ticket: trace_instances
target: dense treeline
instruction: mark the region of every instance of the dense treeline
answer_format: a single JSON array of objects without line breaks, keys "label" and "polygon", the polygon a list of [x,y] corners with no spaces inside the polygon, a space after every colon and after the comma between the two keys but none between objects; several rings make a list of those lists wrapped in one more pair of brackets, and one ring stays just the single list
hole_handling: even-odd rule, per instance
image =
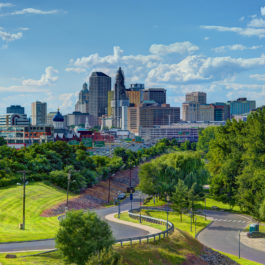
[{"label": "dense treeline", "polygon": [[[207,152],[206,157],[208,161],[207,167],[211,175],[211,192],[216,199],[229,203],[232,206],[236,204],[256,217],[265,218],[265,200],[264,202],[265,194],[265,107],[263,109],[250,114],[246,122],[233,120],[227,122],[225,126],[221,126],[214,129],[209,129],[204,134],[204,139],[199,140],[198,146],[202,146],[201,150]],[[209,141],[205,140],[207,135]]]},{"label": "dense treeline", "polygon": [[27,170],[27,179],[30,181],[45,181],[63,188],[67,188],[67,177],[69,172],[71,172],[71,190],[77,192],[88,187],[93,185],[102,179],[106,179],[112,174],[116,172],[121,168],[129,167],[133,165],[137,165],[143,160],[154,157],[167,151],[169,147],[174,146],[177,142],[165,140],[160,140],[155,146],[135,152],[121,148],[117,149],[113,157],[99,156],[90,156],[86,149],[82,144],[77,146],[71,146],[64,142],[60,141],[41,144],[35,144],[27,148],[18,150],[5,146],[7,145],[0,146],[0,187],[16,184],[21,178],[20,170]]},{"label": "dense treeline", "polygon": [[139,175],[140,182],[139,185],[140,190],[145,193],[151,195],[157,195],[161,197],[165,197],[165,195],[171,195],[174,193],[179,182],[183,182],[183,183],[187,188],[189,190],[193,189],[195,194],[201,195],[203,186],[207,181],[208,177],[208,173],[205,169],[203,160],[201,158],[200,154],[196,152],[187,151],[185,152],[177,152],[163,155],[151,161],[140,166]]}]

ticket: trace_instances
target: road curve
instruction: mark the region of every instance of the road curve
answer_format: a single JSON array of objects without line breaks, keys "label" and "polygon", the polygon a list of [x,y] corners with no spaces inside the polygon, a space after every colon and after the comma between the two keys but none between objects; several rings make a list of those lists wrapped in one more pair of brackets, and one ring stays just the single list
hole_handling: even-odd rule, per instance
[{"label": "road curve", "polygon": [[[117,222],[112,222],[105,219],[105,216],[114,213],[118,211],[118,206],[113,206],[115,207],[101,208],[92,210],[97,213],[101,218],[107,221],[111,228],[115,239],[119,239],[131,237],[143,236],[149,233],[145,230],[130,226],[116,223]],[[0,252],[16,252],[20,251],[41,250],[47,250],[55,248],[55,242],[52,238],[47,240],[28,241],[24,242],[4,243],[0,243]],[[121,211],[125,211],[131,209],[131,204],[128,198],[122,202],[120,207]],[[133,209],[139,207],[139,196],[135,192],[133,203]]]},{"label": "road curve", "polygon": [[[248,224],[249,220],[245,217],[240,215],[234,214],[228,212],[210,211],[206,211],[208,217],[213,218],[213,222],[205,229],[198,235],[198,240],[205,245],[209,247],[223,252],[232,254],[238,256],[239,252],[239,231],[244,229]],[[265,248],[264,252],[249,247],[241,243],[240,246],[240,253],[241,257],[264,264],[265,264]]]}]

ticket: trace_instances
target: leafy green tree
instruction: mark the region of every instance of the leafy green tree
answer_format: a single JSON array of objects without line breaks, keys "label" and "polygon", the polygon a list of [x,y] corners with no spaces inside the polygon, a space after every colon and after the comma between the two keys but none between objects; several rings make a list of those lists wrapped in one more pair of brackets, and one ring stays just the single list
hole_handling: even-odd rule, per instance
[{"label": "leafy green tree", "polygon": [[261,204],[259,210],[259,216],[261,220],[265,220],[265,199],[264,199]]},{"label": "leafy green tree", "polygon": [[63,255],[67,262],[71,263],[75,263],[79,265],[85,265],[88,260],[92,255],[96,254],[104,249],[109,249],[112,245],[114,241],[113,239],[111,230],[107,223],[99,218],[96,214],[92,212],[75,211],[71,211],[67,213],[66,218],[61,221],[59,229],[56,238],[56,245],[59,250]]},{"label": "leafy green tree", "polygon": [[184,210],[188,208],[188,189],[183,180],[179,179],[178,183],[175,187],[175,193],[174,191],[171,198],[172,204],[172,206],[173,210],[180,214],[180,219],[182,223],[182,214]]},{"label": "leafy green tree", "polygon": [[6,145],[6,142],[4,138],[2,137],[0,137],[0,146]]},{"label": "leafy green tree", "polygon": [[210,126],[200,131],[199,136],[199,138],[197,144],[197,150],[202,152],[206,154],[209,150],[209,145],[211,140],[215,139],[215,135],[216,127],[214,126]]}]

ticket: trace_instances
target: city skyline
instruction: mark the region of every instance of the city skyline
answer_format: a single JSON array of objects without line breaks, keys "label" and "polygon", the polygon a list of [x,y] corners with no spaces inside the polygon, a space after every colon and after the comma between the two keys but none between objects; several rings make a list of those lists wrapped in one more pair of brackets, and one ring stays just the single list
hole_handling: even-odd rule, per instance
[{"label": "city skyline", "polygon": [[112,78],[112,90],[116,70],[120,65],[125,73],[125,82],[127,89],[130,83],[144,83],[146,87],[162,87],[167,89],[167,102],[173,106],[181,106],[187,92],[202,91],[207,93],[208,102],[235,100],[241,96],[257,101],[257,106],[264,104],[265,94],[265,73],[264,68],[265,60],[263,40],[265,36],[265,2],[253,1],[246,3],[239,1],[223,1],[219,4],[212,1],[190,1],[179,3],[171,2],[161,6],[161,1],[121,1],[96,3],[95,2],[64,1],[64,5],[50,1],[39,3],[35,1],[0,1],[0,90],[1,96],[0,111],[5,114],[5,108],[10,105],[21,105],[25,107],[25,112],[30,114],[30,104],[35,101],[47,102],[48,112],[60,108],[64,114],[72,112],[83,82],[88,82],[90,74],[94,71],[104,72]]}]

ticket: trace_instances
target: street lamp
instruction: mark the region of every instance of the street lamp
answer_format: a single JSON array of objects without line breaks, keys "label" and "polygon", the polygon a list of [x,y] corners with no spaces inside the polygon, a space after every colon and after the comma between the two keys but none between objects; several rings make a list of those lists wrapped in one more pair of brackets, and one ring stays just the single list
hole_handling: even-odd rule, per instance
[{"label": "street lamp", "polygon": [[205,198],[205,205],[204,209],[205,217],[205,221],[207,219],[206,216],[206,196]]},{"label": "street lamp", "polygon": [[167,223],[166,227],[168,230],[168,222],[169,208],[169,195],[166,196],[167,204]]},{"label": "street lamp", "polygon": [[196,236],[196,226],[197,218],[195,218],[195,238]]},{"label": "street lamp", "polygon": [[143,193],[139,192],[140,198],[140,217],[139,222],[142,223],[141,216],[141,198],[142,194]]},{"label": "street lamp", "polygon": [[110,195],[111,183],[111,179],[114,175],[115,177],[115,174],[111,174],[113,175],[109,176],[108,183],[108,203],[110,203]]},{"label": "street lamp", "polygon": [[190,228],[191,233],[192,231],[192,208],[191,210],[191,214],[190,215],[191,219]]},{"label": "street lamp", "polygon": [[120,218],[120,201],[119,194],[120,196],[120,191],[118,191],[118,198],[117,196],[118,202],[118,218]]},{"label": "street lamp", "polygon": [[240,260],[241,253],[239,252],[241,252],[240,249],[240,244],[241,234],[240,236],[241,230],[239,230],[239,239],[238,252],[238,256]]},{"label": "street lamp", "polygon": [[[24,170],[22,171],[18,171],[18,173],[22,173],[23,175],[22,179],[23,187],[23,208],[22,212],[23,218],[23,222],[24,223],[20,224],[20,228],[21,230],[25,230],[25,210],[26,194],[26,186],[28,183],[28,181],[26,181],[26,171]],[[19,183],[17,183],[17,185],[22,185]]]},{"label": "street lamp", "polygon": [[[70,208],[68,208],[69,206],[69,193],[71,180],[71,176],[72,172],[70,171],[69,171],[67,179],[68,180],[67,187],[67,199],[66,203],[65,212]],[[73,180],[72,183],[77,181]]]}]

